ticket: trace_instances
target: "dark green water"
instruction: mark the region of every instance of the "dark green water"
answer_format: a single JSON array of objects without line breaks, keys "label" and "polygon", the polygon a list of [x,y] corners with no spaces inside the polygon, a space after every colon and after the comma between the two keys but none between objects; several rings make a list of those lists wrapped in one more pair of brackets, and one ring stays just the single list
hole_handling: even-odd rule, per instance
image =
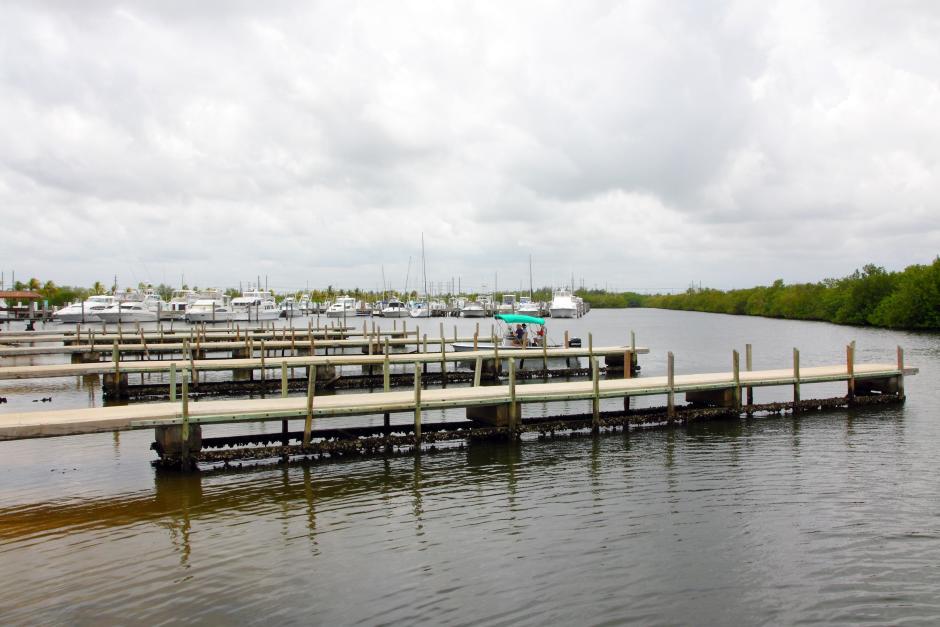
[{"label": "dark green water", "polygon": [[[650,310],[593,311],[580,321],[555,321],[551,333],[592,331],[597,344],[624,343],[631,327],[652,354],[641,359],[644,376],[663,373],[666,350],[675,351],[678,372],[729,370],[731,349],[753,343],[756,369],[785,366],[795,345],[805,366],[840,361],[847,341],[857,340],[859,362],[893,361],[897,343],[907,348],[907,363],[922,370],[907,380],[907,405],[786,417],[763,417],[609,435],[527,439],[519,444],[481,444],[423,454],[179,476],[157,474],[150,466],[149,431],[0,444],[0,619],[4,623],[335,623],[580,624],[635,622],[646,624],[938,623],[940,613],[940,471],[936,462],[940,448],[940,337],[817,324]],[[40,381],[34,386],[55,394],[56,408],[99,402],[78,381]],[[0,388],[18,410],[30,400],[21,383]],[[803,398],[842,395],[845,386],[803,386]],[[789,390],[758,390],[758,401],[789,397]]]}]

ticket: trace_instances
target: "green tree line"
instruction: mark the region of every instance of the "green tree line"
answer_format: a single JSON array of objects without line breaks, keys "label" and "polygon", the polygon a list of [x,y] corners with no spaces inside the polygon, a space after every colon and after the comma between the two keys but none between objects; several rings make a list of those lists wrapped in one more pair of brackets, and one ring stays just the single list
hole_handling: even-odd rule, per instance
[{"label": "green tree line", "polygon": [[844,324],[910,329],[940,329],[940,256],[928,265],[912,265],[899,272],[887,272],[884,268],[870,264],[846,277],[811,283],[787,285],[780,279],[771,285],[725,291],[710,289],[690,289],[681,294],[647,296],[643,306],[670,309],[806,320],[816,320]]}]

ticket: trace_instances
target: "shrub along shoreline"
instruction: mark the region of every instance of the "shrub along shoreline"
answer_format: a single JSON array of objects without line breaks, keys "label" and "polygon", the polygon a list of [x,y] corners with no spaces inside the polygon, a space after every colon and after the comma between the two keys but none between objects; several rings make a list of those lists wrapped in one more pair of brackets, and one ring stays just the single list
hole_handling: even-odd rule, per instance
[{"label": "shrub along shoreline", "polygon": [[668,309],[769,317],[789,319],[825,321],[840,324],[919,330],[940,330],[940,256],[928,265],[913,265],[900,272],[886,272],[884,268],[870,264],[841,279],[827,279],[817,283],[785,285],[781,279],[771,285],[724,291],[712,289],[690,289],[681,294],[644,296],[642,306]]}]

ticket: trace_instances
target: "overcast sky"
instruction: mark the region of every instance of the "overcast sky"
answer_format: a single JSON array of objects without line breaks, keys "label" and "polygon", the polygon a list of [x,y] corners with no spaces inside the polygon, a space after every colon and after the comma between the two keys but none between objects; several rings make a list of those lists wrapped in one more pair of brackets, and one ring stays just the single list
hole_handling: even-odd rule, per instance
[{"label": "overcast sky", "polygon": [[335,286],[377,288],[385,280],[397,289],[417,286],[424,232],[428,280],[459,280],[465,289],[528,287],[528,256],[532,256],[535,285],[577,283],[619,289],[685,288],[691,283],[723,288],[840,277],[869,262],[895,269],[932,261],[940,249],[940,4],[935,1],[627,2],[314,2],[171,0],[143,2],[5,0],[0,5],[0,260],[4,273],[70,284],[159,282],[230,286],[265,276],[276,289]]}]

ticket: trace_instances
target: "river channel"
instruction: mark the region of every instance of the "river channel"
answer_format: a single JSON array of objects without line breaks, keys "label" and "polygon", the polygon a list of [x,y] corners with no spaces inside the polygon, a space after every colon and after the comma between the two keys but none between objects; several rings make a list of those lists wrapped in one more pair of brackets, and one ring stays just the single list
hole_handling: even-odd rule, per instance
[{"label": "river channel", "polygon": [[[667,350],[674,352],[677,373],[729,371],[732,351],[753,344],[754,369],[788,367],[795,346],[804,366],[843,363],[846,343],[856,340],[858,362],[894,362],[897,344],[920,374],[906,379],[907,404],[788,416],[761,416],[607,434],[525,438],[521,443],[479,443],[411,454],[176,474],[154,470],[150,431],[0,443],[0,621],[4,624],[161,624],[175,622],[255,624],[439,624],[512,625],[641,623],[646,624],[939,623],[940,613],[940,336],[800,322],[645,309],[594,310],[579,320],[549,321],[550,336],[593,334],[595,345],[625,344],[634,329],[637,343],[651,350],[640,358],[641,376],[664,374]],[[46,408],[33,400],[51,396],[53,409],[101,404],[100,389],[72,380],[0,382],[0,413]],[[803,398],[844,395],[843,385],[803,386]],[[446,332],[472,333],[474,321],[445,319]],[[790,390],[758,390],[757,401],[789,398]],[[588,406],[574,404],[563,410],[585,412]],[[437,320],[427,322],[430,335],[438,332]]]}]

